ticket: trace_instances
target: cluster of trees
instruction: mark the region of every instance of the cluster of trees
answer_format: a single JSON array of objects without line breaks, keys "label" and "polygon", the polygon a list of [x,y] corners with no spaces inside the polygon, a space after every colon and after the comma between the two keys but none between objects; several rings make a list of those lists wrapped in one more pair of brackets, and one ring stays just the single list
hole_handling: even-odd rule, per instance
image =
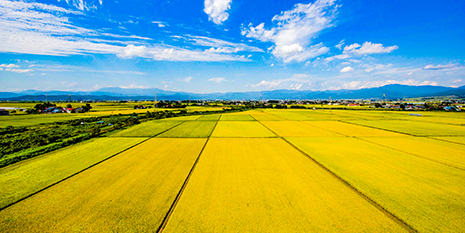
[{"label": "cluster of trees", "polygon": [[[146,120],[167,118],[181,116],[221,113],[247,110],[246,106],[234,106],[230,108],[224,108],[219,111],[201,111],[189,112],[184,109],[180,110],[148,112],[144,114],[116,115],[101,117],[94,117],[57,122],[44,125],[23,127],[18,127],[8,126],[4,128],[0,128],[0,168],[16,162],[55,150],[64,147],[95,137],[107,132],[124,128],[135,124],[139,124],[141,120]],[[37,108],[47,108],[54,105],[43,103]]]}]

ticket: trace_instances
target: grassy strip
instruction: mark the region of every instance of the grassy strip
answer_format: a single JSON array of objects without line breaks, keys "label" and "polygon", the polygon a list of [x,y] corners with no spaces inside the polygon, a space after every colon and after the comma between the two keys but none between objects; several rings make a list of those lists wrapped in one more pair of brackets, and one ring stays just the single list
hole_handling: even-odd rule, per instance
[{"label": "grassy strip", "polygon": [[7,155],[0,158],[0,168],[27,159],[40,155],[74,144],[92,138],[92,136],[88,134],[83,134],[70,138],[65,139],[62,141],[39,147],[23,150],[19,152]]}]

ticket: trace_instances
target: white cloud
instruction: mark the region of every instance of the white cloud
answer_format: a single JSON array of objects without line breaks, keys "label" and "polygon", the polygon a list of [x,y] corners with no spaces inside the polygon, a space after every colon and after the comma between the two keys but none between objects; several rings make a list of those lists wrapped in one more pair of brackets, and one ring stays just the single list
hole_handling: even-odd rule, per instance
[{"label": "white cloud", "polygon": [[349,66],[345,67],[339,71],[342,73],[351,72],[352,72],[355,70],[351,67]]},{"label": "white cloud", "polygon": [[134,84],[132,84],[128,86],[119,86],[120,88],[127,89],[144,89],[149,88],[148,86],[144,86],[140,85],[141,86]]},{"label": "white cloud", "polygon": [[241,32],[244,36],[266,42],[272,42],[276,45],[272,47],[272,52],[274,56],[281,58],[286,62],[297,61],[303,61],[320,55],[328,52],[329,48],[325,47],[321,44],[311,46],[312,40],[315,37],[324,29],[333,26],[332,21],[335,17],[338,6],[334,2],[336,0],[317,0],[316,2],[307,4],[296,4],[292,10],[284,11],[280,15],[276,15],[271,19],[276,25],[270,29],[265,29],[264,22],[255,27],[251,23],[247,27],[243,27]]},{"label": "white cloud", "polygon": [[225,53],[235,53],[240,51],[259,52],[265,52],[261,49],[256,47],[246,45],[242,43],[235,43],[222,40],[214,38],[212,38],[201,36],[192,36],[188,35],[185,37],[177,37],[192,41],[197,45],[201,46],[210,47],[208,50],[214,50]]},{"label": "white cloud", "polygon": [[453,81],[453,83],[457,83],[462,82],[462,79],[457,79]]},{"label": "white cloud", "polygon": [[342,55],[337,55],[323,59],[327,62],[334,61],[332,60],[338,59],[340,60],[345,59],[350,57],[349,55],[345,54],[340,54]]},{"label": "white cloud", "polygon": [[251,85],[249,86],[256,87],[264,87],[270,89],[277,87],[281,84],[281,81],[266,81],[265,80],[261,81],[261,82],[257,84]]},{"label": "white cloud", "polygon": [[230,9],[230,5],[232,1],[233,0],[205,0],[204,3],[204,12],[209,16],[209,20],[213,21],[216,24],[223,24],[221,23],[228,19],[229,15],[226,11]]},{"label": "white cloud", "polygon": [[353,53],[361,55],[368,54],[374,54],[389,53],[393,51],[394,50],[398,49],[397,45],[386,47],[385,47],[381,44],[377,44],[370,42],[365,42],[361,47],[359,44],[355,43],[351,45],[344,47],[344,53],[350,52]]},{"label": "white cloud", "polygon": [[[130,36],[110,34],[88,29],[73,25],[67,16],[77,17],[78,16],[82,17],[82,13],[78,11],[73,11],[51,5],[37,3],[17,2],[13,2],[0,0],[0,52],[6,52],[28,54],[63,56],[74,55],[83,55],[91,53],[102,54],[112,54],[122,58],[140,57],[158,60],[183,61],[250,61],[242,56],[207,52],[200,50],[191,50],[174,46],[145,44],[150,38],[139,37],[134,35]],[[250,50],[259,51],[251,46],[239,44],[232,44],[240,47],[235,51]],[[114,38],[119,38],[139,40],[143,40],[143,42],[137,41],[122,41],[114,40]],[[110,41],[101,37],[108,37],[112,38]]]},{"label": "white cloud", "polygon": [[0,67],[9,68],[19,68],[20,66],[13,64],[0,64]]},{"label": "white cloud", "polygon": [[18,73],[28,73],[34,71],[31,69],[19,69],[5,68],[4,71],[6,71]]},{"label": "white cloud", "polygon": [[123,49],[122,53],[121,53],[116,56],[123,58],[131,58],[136,56],[138,57],[142,57],[146,56],[147,51],[147,47],[143,46],[128,45],[127,47]]},{"label": "white cloud", "polygon": [[153,24],[157,24],[158,27],[162,28],[168,26],[165,22],[159,21],[152,21]]},{"label": "white cloud", "polygon": [[183,79],[180,79],[180,81],[188,83],[190,83],[190,81],[194,78],[190,76]]},{"label": "white cloud", "polygon": [[409,72],[407,75],[409,76],[413,74],[413,72]]},{"label": "white cloud", "polygon": [[225,78],[219,77],[217,78],[211,78],[207,81],[219,83],[227,81]]},{"label": "white cloud", "polygon": [[290,87],[291,89],[296,90],[300,90],[303,85],[303,83],[299,83],[301,84],[291,84]]},{"label": "white cloud", "polygon": [[3,68],[0,68],[0,71],[3,71]]},{"label": "white cloud", "polygon": [[334,47],[338,48],[340,50],[341,50],[343,45],[345,44],[345,40],[344,39],[342,40],[338,43],[339,44]]},{"label": "white cloud", "polygon": [[449,69],[457,67],[457,65],[455,64],[449,64],[447,65],[427,65],[422,69],[427,70],[436,70]]}]

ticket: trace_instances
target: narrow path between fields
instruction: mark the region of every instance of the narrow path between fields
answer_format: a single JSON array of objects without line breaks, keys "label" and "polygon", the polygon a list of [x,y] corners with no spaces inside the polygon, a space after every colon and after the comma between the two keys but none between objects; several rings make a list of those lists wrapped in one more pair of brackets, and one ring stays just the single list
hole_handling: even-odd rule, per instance
[{"label": "narrow path between fields", "polygon": [[181,188],[176,196],[176,197],[165,216],[157,231],[159,233],[163,231],[168,222],[178,203],[190,179],[200,159],[200,157],[208,143],[210,138],[222,116],[223,115],[220,115],[213,128],[205,143],[200,152],[186,178]]},{"label": "narrow path between fields", "polygon": [[302,154],[304,155],[320,167],[327,172],[336,179],[338,180],[351,190],[368,202],[383,213],[388,217],[405,229],[410,232],[418,232],[414,228],[392,213],[363,193],[341,177],[336,174],[327,168],[312,157],[308,154],[303,151],[283,137],[280,136],[275,132],[262,123],[263,122],[257,121],[261,124],[276,135]]}]

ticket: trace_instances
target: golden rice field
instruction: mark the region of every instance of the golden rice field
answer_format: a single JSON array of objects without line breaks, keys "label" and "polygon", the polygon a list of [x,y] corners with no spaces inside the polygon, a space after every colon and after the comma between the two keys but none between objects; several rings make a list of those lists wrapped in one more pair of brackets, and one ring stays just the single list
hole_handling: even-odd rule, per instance
[{"label": "golden rice field", "polygon": [[[422,112],[423,116],[412,116],[407,112],[294,109],[260,109],[230,114],[181,117],[145,122],[105,137],[81,143],[0,169],[0,232],[465,232],[465,115],[461,113]],[[99,111],[106,111],[102,105]]]}]

